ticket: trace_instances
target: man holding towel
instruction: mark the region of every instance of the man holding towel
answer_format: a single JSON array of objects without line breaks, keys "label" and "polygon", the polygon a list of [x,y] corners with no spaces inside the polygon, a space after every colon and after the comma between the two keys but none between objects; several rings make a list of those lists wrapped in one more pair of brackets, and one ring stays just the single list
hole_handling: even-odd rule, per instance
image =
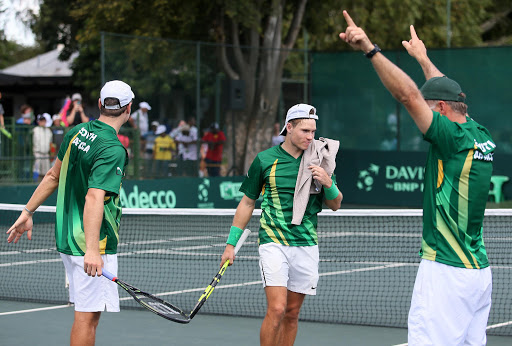
[{"label": "man holding towel", "polygon": [[286,136],[283,143],[259,153],[254,160],[240,189],[245,194],[237,208],[221,263],[229,259],[232,264],[234,260],[234,247],[252,215],[256,202],[261,192],[263,196],[259,235],[260,268],[267,299],[267,312],[260,329],[260,345],[293,345],[296,336],[300,309],[306,295],[315,295],[319,276],[318,271],[319,257],[317,231],[317,214],[322,211],[323,202],[332,210],[339,209],[342,199],[342,194],[338,189],[333,175],[339,142],[328,139],[315,140],[316,122],[318,118],[315,107],[305,104],[297,104],[288,110],[285,124],[280,134]]}]

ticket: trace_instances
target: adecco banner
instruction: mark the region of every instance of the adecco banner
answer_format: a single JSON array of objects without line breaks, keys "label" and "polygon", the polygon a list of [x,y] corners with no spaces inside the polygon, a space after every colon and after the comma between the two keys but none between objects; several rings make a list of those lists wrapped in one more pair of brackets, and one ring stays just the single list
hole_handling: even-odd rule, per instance
[{"label": "adecco banner", "polygon": [[193,178],[178,178],[155,180],[128,180],[124,181],[120,196],[122,207],[133,208],[236,208],[243,195],[239,190],[244,177]]},{"label": "adecco banner", "polygon": [[[343,205],[382,206],[387,207],[396,206],[417,208],[422,206],[422,195],[426,152],[393,152],[341,150],[337,158],[336,176],[338,185],[344,196]],[[124,180],[120,196],[123,207],[128,208],[236,208],[243,195],[239,190],[244,178],[243,176],[230,177],[200,178],[176,178],[153,180]],[[9,187],[0,187],[0,203],[26,204],[37,185],[22,185]],[[494,175],[508,176],[511,180],[503,184],[503,192],[506,199],[512,200],[512,155],[494,155]],[[46,201],[45,205],[56,205],[56,192]]]},{"label": "adecco banner", "polygon": [[[362,151],[348,150],[340,150],[337,159],[336,175],[338,186],[343,193],[344,197],[343,203],[372,206],[422,207],[422,200],[424,169],[427,153],[423,152]],[[503,155],[495,154],[494,159],[494,166],[493,175],[507,175],[512,181],[512,155]],[[503,184],[503,191],[506,199],[512,199],[512,182]]]},{"label": "adecco banner", "polygon": [[[239,190],[244,178],[242,175],[234,177],[196,178],[177,178],[150,180],[124,180],[120,195],[122,206],[126,208],[236,208],[243,195]],[[0,187],[0,203],[24,204],[28,201],[37,185],[22,185],[9,187]],[[56,192],[43,204],[55,206],[56,202]]]}]

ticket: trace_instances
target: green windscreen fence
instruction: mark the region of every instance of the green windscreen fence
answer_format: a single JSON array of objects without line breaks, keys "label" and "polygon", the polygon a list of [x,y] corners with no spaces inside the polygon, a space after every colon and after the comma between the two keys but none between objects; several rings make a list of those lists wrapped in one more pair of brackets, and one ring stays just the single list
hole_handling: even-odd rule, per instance
[{"label": "green windscreen fence", "polygon": [[[337,53],[313,53],[311,69],[311,102],[316,106],[321,119],[317,126],[323,136],[339,139],[343,149],[366,150],[424,151],[428,147],[405,108],[395,101],[380,81],[369,60],[364,58],[361,52],[339,52]],[[429,57],[442,72],[459,83],[467,96],[468,112],[472,118],[489,129],[497,145],[497,153],[512,153],[512,122],[509,118],[512,114],[512,101],[510,83],[512,79],[512,65],[509,60],[512,55],[512,47],[497,47],[493,48],[473,48],[428,50]],[[418,63],[404,51],[384,51],[385,56],[401,68],[420,86],[424,83],[425,79]]]}]

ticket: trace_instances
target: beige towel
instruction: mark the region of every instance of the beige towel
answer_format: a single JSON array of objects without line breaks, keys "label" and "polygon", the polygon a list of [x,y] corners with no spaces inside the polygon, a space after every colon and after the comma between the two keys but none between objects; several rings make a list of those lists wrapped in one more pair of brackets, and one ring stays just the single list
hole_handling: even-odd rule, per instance
[{"label": "beige towel", "polygon": [[301,224],[309,199],[310,194],[316,194],[321,193],[322,185],[313,179],[311,172],[308,168],[311,164],[317,165],[323,168],[329,176],[333,175],[336,165],[335,159],[339,148],[339,141],[320,137],[320,140],[314,140],[304,152],[299,169],[297,179],[294,195],[293,210],[292,224],[297,225]]}]

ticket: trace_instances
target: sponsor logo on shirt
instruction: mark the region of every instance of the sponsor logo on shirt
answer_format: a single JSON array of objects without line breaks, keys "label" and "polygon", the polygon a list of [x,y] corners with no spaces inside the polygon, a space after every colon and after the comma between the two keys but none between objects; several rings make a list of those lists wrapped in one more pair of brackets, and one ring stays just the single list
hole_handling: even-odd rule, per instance
[{"label": "sponsor logo on shirt", "polygon": [[119,175],[124,177],[125,175],[125,174],[120,167],[117,167],[116,171],[116,175]]}]

